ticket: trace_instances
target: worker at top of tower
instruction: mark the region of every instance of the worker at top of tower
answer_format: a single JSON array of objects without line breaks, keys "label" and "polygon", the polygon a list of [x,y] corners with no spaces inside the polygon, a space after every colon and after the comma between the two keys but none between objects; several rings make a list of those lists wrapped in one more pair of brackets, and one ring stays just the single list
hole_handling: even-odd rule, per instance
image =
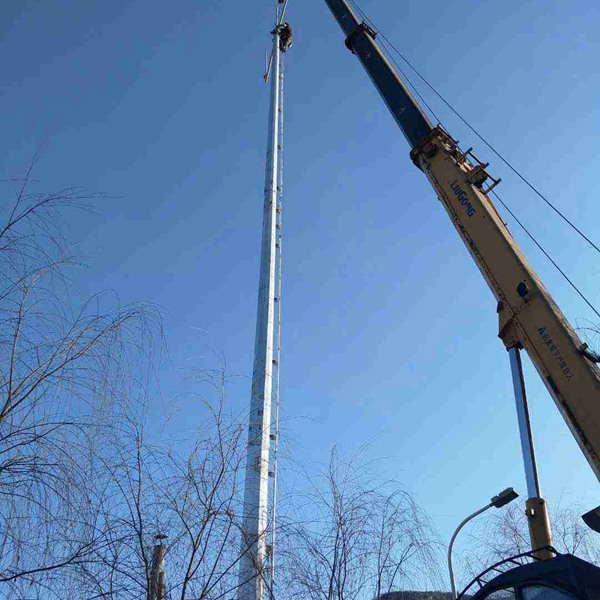
[{"label": "worker at top of tower", "polygon": [[286,22],[279,26],[280,43],[279,41],[280,50],[284,52],[292,45],[292,30],[290,24]]}]

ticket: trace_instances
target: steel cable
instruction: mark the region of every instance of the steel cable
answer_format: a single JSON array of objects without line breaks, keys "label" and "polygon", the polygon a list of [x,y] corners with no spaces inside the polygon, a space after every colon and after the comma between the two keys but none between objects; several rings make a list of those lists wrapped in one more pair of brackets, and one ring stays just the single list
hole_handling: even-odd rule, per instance
[{"label": "steel cable", "polygon": [[[459,119],[464,124],[520,179],[575,231],[597,251],[600,253],[600,247],[595,243],[565,215],[500,153],[450,104],[419,71],[397,48],[385,35],[367,16],[357,4],[354,0],[349,0],[353,6],[361,16],[369,25],[385,42],[409,67],[417,76]],[[433,111],[429,108],[434,115]]]},{"label": "steel cable", "polygon": [[[419,78],[467,127],[516,175],[583,238],[597,251],[600,252],[600,248],[573,223],[538,190],[514,167],[462,116],[427,80],[381,31],[375,25],[356,3],[355,0],[349,0],[361,17],[380,37],[385,43],[381,44],[390,59],[415,92],[419,98],[440,124],[441,120],[426,101],[392,55],[389,49],[390,48],[402,59]],[[538,248],[582,299],[591,310],[600,318],[600,313],[527,228],[496,192],[491,192]]]}]

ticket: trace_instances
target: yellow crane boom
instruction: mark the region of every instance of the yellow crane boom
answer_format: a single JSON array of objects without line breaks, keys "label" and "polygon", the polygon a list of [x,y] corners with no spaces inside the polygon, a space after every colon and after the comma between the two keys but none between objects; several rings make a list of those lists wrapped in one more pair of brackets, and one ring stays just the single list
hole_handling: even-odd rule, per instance
[{"label": "yellow crane boom", "polygon": [[[375,42],[376,33],[365,23],[359,21],[346,0],[325,0],[346,36],[345,45],[361,62],[410,145],[412,162],[425,174],[495,297],[499,319],[499,335],[510,355],[529,499],[526,503],[533,549],[551,546],[551,536],[545,504],[540,493],[519,352],[521,348],[525,349],[595,474],[600,480],[600,372],[591,355],[524,256],[489,197],[489,193],[500,182],[489,175],[484,164],[469,150],[463,153],[456,142],[441,126],[433,126]],[[600,507],[584,516],[587,524],[600,531]],[[537,554],[539,558],[547,558],[553,554],[549,551]]]},{"label": "yellow crane boom", "polygon": [[497,300],[497,310],[499,318],[499,335],[507,349],[517,346],[525,349],[550,393],[597,477],[600,479],[600,370],[587,354],[586,346],[578,336],[526,259],[495,208],[487,192],[485,185],[488,178],[485,167],[469,153],[462,153],[453,139],[442,128],[436,127],[411,150],[412,158],[425,174]]}]

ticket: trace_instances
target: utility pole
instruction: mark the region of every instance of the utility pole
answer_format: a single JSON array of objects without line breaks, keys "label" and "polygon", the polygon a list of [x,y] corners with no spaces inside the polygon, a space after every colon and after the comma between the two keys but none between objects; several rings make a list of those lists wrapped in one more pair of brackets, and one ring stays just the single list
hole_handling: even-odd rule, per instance
[{"label": "utility pole", "polygon": [[162,541],[168,537],[162,534],[155,535],[157,543],[154,547],[151,566],[150,579],[150,584],[148,594],[149,600],[166,600],[166,580],[164,568],[165,566],[165,557],[166,549]]},{"label": "utility pole", "polygon": [[[281,326],[281,194],[282,158],[282,93],[283,85],[282,64],[283,54],[291,44],[291,28],[283,21],[287,6],[287,0],[278,0],[275,27],[272,31],[272,52],[266,68],[265,81],[270,80],[270,107],[266,162],[260,270],[251,398],[249,415],[240,565],[237,600],[265,600],[265,587],[269,588],[271,599],[274,576],[274,563],[267,569],[269,559],[274,557],[275,506],[273,500],[269,501],[270,477],[273,481],[273,499],[276,494],[276,455],[272,457],[271,440],[276,454],[278,428],[280,338]],[[272,413],[273,400],[275,404],[274,419]]]}]

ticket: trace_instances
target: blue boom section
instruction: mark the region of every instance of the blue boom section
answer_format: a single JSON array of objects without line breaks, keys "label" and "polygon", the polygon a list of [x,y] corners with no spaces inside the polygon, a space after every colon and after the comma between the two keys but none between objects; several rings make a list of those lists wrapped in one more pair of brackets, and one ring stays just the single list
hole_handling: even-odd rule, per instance
[{"label": "blue boom section", "polygon": [[346,45],[357,56],[381,95],[412,148],[432,130],[432,125],[374,41],[375,34],[364,24],[359,22],[352,10],[344,0],[325,0],[346,36]]}]

